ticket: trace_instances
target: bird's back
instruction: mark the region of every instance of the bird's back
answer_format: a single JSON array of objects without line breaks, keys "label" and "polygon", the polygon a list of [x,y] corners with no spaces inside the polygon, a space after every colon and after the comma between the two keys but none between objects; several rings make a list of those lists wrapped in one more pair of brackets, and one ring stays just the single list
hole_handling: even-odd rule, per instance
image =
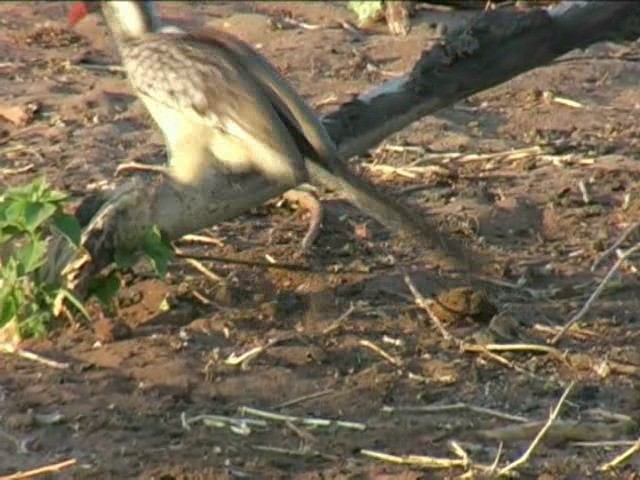
[{"label": "bird's back", "polygon": [[208,129],[215,133],[212,148],[215,154],[219,134],[233,137],[237,140],[236,151],[244,145],[245,156],[255,156],[254,162],[258,169],[278,180],[296,184],[306,180],[306,176],[302,154],[268,94],[239,61],[220,44],[184,34],[172,33],[151,33],[138,38],[130,39],[121,45],[122,60],[133,88],[140,96],[164,134],[170,147],[179,144],[191,130]]}]

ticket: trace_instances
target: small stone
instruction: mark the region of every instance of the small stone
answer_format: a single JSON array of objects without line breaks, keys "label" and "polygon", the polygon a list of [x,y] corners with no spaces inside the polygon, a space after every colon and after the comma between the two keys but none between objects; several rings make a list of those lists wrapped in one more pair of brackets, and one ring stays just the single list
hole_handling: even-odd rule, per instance
[{"label": "small stone", "polygon": [[497,308],[490,302],[484,292],[478,292],[468,287],[459,287],[442,292],[436,297],[432,303],[431,308],[436,316],[445,324],[456,323],[469,317],[475,321],[482,323],[488,323],[497,312]]}]

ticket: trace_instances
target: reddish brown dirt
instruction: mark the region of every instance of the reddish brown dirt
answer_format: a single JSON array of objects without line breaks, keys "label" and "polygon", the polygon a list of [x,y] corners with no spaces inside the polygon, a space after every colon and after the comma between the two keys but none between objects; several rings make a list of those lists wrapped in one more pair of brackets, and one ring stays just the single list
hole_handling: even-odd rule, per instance
[{"label": "reddish brown dirt", "polygon": [[[303,267],[296,271],[226,263],[204,262],[226,281],[214,282],[181,261],[173,265],[166,281],[154,280],[144,269],[129,279],[119,301],[118,330],[95,309],[96,327],[63,327],[32,348],[73,365],[61,371],[8,355],[0,358],[0,475],[75,458],[78,465],[50,478],[386,478],[452,478],[464,472],[461,468],[426,470],[381,462],[361,455],[361,449],[456,458],[448,443],[457,440],[477,463],[491,464],[501,443],[478,432],[518,423],[467,411],[428,413],[384,412],[382,406],[466,403],[543,421],[570,381],[578,382],[562,412],[562,419],[599,422],[584,440],[631,440],[639,436],[635,424],[618,428],[592,416],[595,408],[640,420],[639,280],[630,263],[621,269],[615,285],[596,301],[582,323],[583,334],[569,334],[559,346],[571,361],[531,352],[502,353],[507,365],[479,353],[464,353],[441,336],[410,297],[399,268],[411,268],[413,281],[429,297],[441,288],[465,285],[465,278],[439,277],[430,267],[429,252],[409,250],[372,223],[336,197],[325,197],[327,214],[322,235],[310,254],[299,251],[306,226],[304,214],[270,205],[210,230],[221,246],[181,245],[187,252],[265,262],[265,256]],[[480,250],[496,260],[493,277],[512,284],[525,279],[524,289],[482,283],[488,299],[508,321],[496,326],[502,340],[545,343],[552,327],[565,323],[583,304],[613,260],[594,273],[589,266],[640,214],[639,45],[599,45],[530,73],[427,118],[387,140],[386,145],[418,145],[435,152],[488,153],[540,145],[553,149],[554,157],[463,159],[450,161],[458,176],[433,176],[421,171],[412,178],[370,168],[359,169],[391,193],[447,217]],[[0,120],[2,169],[32,167],[31,171],[2,175],[2,185],[24,183],[38,174],[79,198],[115,181],[112,174],[120,161],[162,158],[162,140],[118,72],[85,68],[76,62],[82,56],[102,65],[116,62],[107,34],[97,18],[86,18],[73,35],[64,28],[65,3],[25,2],[0,4],[0,87],[3,105],[41,104],[33,119],[19,126]],[[334,3],[255,4],[251,2],[194,2],[190,6],[162,3],[162,15],[184,26],[220,24],[261,48],[319,110],[327,112],[355,94],[409,68],[435,36],[425,12],[407,38],[390,37],[384,29],[356,43],[344,29],[328,27],[350,14]],[[608,477],[596,468],[627,447],[586,447],[559,438],[540,446],[522,471],[523,478],[638,478],[639,455]],[[285,414],[361,422],[368,427],[363,431],[332,427],[312,429],[271,422],[244,436],[225,428],[193,424],[189,431],[181,427],[181,415],[237,415],[242,405]],[[381,149],[353,164],[406,166],[422,158],[416,151],[393,152]],[[296,18],[328,28],[273,30],[265,15],[287,8]],[[452,334],[469,341],[487,332],[485,324],[462,320],[448,326]],[[279,340],[243,368],[225,364],[225,358]],[[501,466],[523,452],[532,436],[504,441]],[[398,367],[360,343],[367,339],[403,363]],[[548,100],[544,90],[580,103],[581,109]],[[48,425],[40,415],[60,413],[60,421]],[[577,185],[585,183],[591,202],[585,203]],[[28,453],[18,454],[12,438],[24,443]],[[339,324],[334,322],[352,306],[354,311]],[[406,187],[425,185],[409,194]]]}]

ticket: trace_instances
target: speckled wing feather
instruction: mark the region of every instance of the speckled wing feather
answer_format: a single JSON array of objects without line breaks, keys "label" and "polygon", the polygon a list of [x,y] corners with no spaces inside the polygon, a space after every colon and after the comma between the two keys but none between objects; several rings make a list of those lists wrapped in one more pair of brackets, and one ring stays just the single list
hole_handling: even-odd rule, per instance
[{"label": "speckled wing feather", "polygon": [[406,233],[423,245],[427,245],[459,264],[466,262],[467,252],[463,246],[445,234],[426,217],[419,217],[416,213],[380,192],[365,179],[353,173],[339,157],[336,146],[318,117],[300,96],[270,63],[243,41],[225,32],[209,29],[192,34],[209,42],[218,43],[231,52],[260,85],[296,142],[300,151],[311,161],[306,164],[311,181],[320,183],[330,188],[343,191],[355,205],[394,231]]},{"label": "speckled wing feather", "polygon": [[[215,44],[184,34],[158,33],[127,41],[121,48],[122,58],[131,84],[144,101],[166,137],[172,153],[179,151],[178,145],[186,139],[192,143],[202,141],[201,135],[211,134],[209,145],[213,157],[230,165],[246,163],[272,179],[292,187],[306,180],[307,175],[302,154],[262,88],[233,56]],[[151,104],[164,107],[161,115],[156,108],[149,108]]]},{"label": "speckled wing feather", "polygon": [[263,57],[245,42],[235,36],[219,30],[205,29],[193,34],[194,36],[219,44],[234,54],[236,59],[240,60],[245,68],[260,84],[269,95],[270,100],[280,115],[286,117],[286,121],[303,135],[309,145],[313,150],[317,159],[332,171],[339,167],[335,162],[339,162],[337,148],[317,115],[270,62]]}]

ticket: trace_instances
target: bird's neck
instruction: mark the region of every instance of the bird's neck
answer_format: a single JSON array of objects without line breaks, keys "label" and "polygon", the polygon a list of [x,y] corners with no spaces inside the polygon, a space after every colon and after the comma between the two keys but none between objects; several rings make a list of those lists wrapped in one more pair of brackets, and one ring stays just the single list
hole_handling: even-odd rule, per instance
[{"label": "bird's neck", "polygon": [[119,46],[128,41],[138,39],[145,35],[156,31],[160,26],[160,21],[154,9],[152,1],[135,1],[115,0],[115,1],[102,1],[102,11],[107,24]]}]

